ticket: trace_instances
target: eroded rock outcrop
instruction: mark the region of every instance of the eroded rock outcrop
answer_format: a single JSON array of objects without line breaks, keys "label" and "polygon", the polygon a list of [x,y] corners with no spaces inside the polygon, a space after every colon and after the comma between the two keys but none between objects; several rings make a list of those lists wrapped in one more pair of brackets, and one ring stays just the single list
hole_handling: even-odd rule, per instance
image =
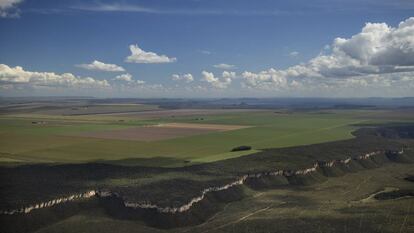
[{"label": "eroded rock outcrop", "polygon": [[[108,190],[93,190],[56,199],[28,206],[20,209],[0,211],[0,214],[10,215],[19,214],[26,214],[35,210],[54,206],[62,203],[95,197],[105,199],[116,198],[120,203],[117,208],[125,208],[126,212],[137,211],[142,217],[146,213],[151,213],[151,216],[158,215],[168,219],[168,216],[181,216],[192,210],[195,206],[200,205],[213,194],[217,194],[243,185],[248,181],[265,179],[280,178],[286,181],[286,184],[299,184],[298,179],[305,177],[310,177],[317,174],[327,168],[350,168],[353,163],[359,163],[363,161],[372,161],[376,157],[387,157],[388,152],[379,150],[354,157],[350,157],[341,160],[323,161],[319,161],[315,163],[310,167],[297,170],[277,170],[247,174],[238,177],[232,182],[219,186],[215,186],[209,187],[201,191],[200,194],[192,198],[186,203],[180,206],[160,206],[145,200],[141,202],[132,202],[124,199],[120,196]],[[391,153],[394,156],[401,155],[405,152],[403,150]],[[175,223],[169,225],[180,225]]]},{"label": "eroded rock outcrop", "polygon": [[88,199],[95,196],[96,195],[98,191],[94,190],[90,190],[82,193],[70,195],[65,197],[58,198],[44,202],[39,203],[35,204],[25,207],[17,209],[9,210],[4,210],[0,211],[0,214],[8,215],[21,214],[26,214],[32,212],[33,210],[45,208],[50,207],[64,203],[78,200],[83,199]]}]

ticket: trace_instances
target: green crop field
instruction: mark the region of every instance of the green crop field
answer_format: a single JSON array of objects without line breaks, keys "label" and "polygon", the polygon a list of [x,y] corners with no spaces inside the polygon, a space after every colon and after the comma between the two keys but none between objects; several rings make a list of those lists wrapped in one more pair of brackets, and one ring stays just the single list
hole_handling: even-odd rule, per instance
[{"label": "green crop field", "polygon": [[[356,128],[355,124],[363,124],[373,122],[393,121],[382,111],[360,111],[290,112],[283,113],[270,111],[264,111],[210,115],[166,117],[161,116],[157,119],[144,119],[134,116],[112,114],[108,115],[94,115],[72,116],[28,114],[4,115],[0,118],[0,162],[69,162],[102,161],[118,163],[133,164],[164,166],[181,166],[197,163],[210,162],[249,154],[265,148],[276,148],[318,143],[352,138],[351,132]],[[249,128],[220,132],[212,132],[205,134],[149,142],[125,140],[87,138],[79,135],[84,132],[94,132],[124,129],[167,122],[204,123],[212,124],[239,125],[251,126]],[[240,152],[230,152],[231,149],[241,145],[252,146],[253,150]],[[405,118],[400,117],[401,120],[413,120],[409,116]],[[33,124],[34,121],[42,124]]]}]

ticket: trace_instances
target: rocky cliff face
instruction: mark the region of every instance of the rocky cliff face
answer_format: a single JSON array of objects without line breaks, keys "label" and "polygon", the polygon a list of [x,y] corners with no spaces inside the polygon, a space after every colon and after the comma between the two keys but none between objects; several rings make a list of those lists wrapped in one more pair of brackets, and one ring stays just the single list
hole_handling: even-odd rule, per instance
[{"label": "rocky cliff face", "polygon": [[[171,215],[190,211],[192,207],[204,200],[208,194],[222,192],[244,184],[248,181],[260,180],[264,178],[279,177],[287,178],[288,182],[295,184],[292,180],[299,178],[308,176],[319,171],[326,168],[347,167],[353,162],[368,161],[375,157],[387,155],[386,151],[374,151],[353,158],[351,157],[342,160],[322,161],[316,162],[310,167],[298,170],[277,170],[262,172],[251,174],[247,174],[240,176],[230,183],[220,186],[209,187],[201,191],[200,194],[194,197],[186,203],[178,207],[166,206],[159,206],[148,201],[136,202],[122,201],[123,207],[131,210],[147,210],[162,214],[169,214]],[[116,197],[122,200],[122,198],[108,190],[90,190],[85,192],[51,200],[21,208],[12,210],[4,210],[0,211],[0,214],[7,215],[26,214],[38,209],[52,207],[64,203],[84,199],[88,199],[93,197],[104,198]],[[404,151],[393,152],[393,156],[398,155],[402,155]]]},{"label": "rocky cliff face", "polygon": [[79,200],[84,199],[88,199],[94,197],[95,197],[98,192],[98,191],[94,190],[90,190],[82,193],[77,194],[69,195],[65,197],[58,198],[44,202],[39,203],[17,209],[9,210],[4,210],[0,211],[0,214],[6,215],[23,214],[27,214],[33,211],[34,210],[51,207],[68,202],[76,201]]}]

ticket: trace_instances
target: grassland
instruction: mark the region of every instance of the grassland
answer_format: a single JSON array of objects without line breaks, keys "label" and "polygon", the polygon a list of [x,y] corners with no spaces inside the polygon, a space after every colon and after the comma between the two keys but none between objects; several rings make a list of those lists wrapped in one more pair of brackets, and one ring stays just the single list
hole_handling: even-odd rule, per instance
[{"label": "grassland", "polygon": [[[118,114],[112,113],[120,110],[110,105],[111,115],[102,114],[103,109],[94,109],[101,114],[70,115],[46,114],[42,112],[11,114],[1,115],[0,120],[0,156],[1,162],[81,162],[98,160],[119,163],[125,160],[126,164],[140,164],[154,166],[180,166],[221,160],[253,153],[265,148],[276,148],[318,143],[345,139],[353,137],[351,133],[355,129],[357,124],[364,124],[377,122],[395,121],[395,116],[385,111],[371,110],[315,111],[311,112],[265,111],[228,112],[222,111],[218,114],[212,115],[208,114],[200,115],[196,112],[188,115],[172,116],[164,112],[157,118],[140,118],[139,115]],[[169,139],[149,142],[109,139],[100,139],[83,137],[82,133],[127,129],[141,126],[168,123],[172,122],[206,124],[245,125],[249,128]],[[233,148],[242,145],[252,146],[253,150],[241,152],[229,152]],[[400,121],[414,121],[410,114],[401,114]],[[42,122],[36,125],[32,122]]]},{"label": "grassland", "polygon": [[153,233],[158,232],[236,232],[245,233],[284,232],[339,232],[343,233],[350,232],[413,232],[414,226],[413,206],[414,202],[412,198],[406,198],[390,200],[377,200],[370,202],[362,201],[372,194],[389,187],[402,189],[407,188],[412,188],[412,183],[403,179],[408,174],[414,174],[414,167],[410,164],[390,164],[380,168],[362,171],[340,177],[329,178],[326,182],[302,187],[281,187],[276,189],[253,190],[246,188],[245,192],[250,196],[238,202],[229,203],[224,206],[224,210],[211,217],[209,221],[197,226],[164,230],[148,227],[141,222],[115,219],[109,216],[101,208],[86,210],[64,220],[38,230],[37,233],[61,232],[138,232]]}]

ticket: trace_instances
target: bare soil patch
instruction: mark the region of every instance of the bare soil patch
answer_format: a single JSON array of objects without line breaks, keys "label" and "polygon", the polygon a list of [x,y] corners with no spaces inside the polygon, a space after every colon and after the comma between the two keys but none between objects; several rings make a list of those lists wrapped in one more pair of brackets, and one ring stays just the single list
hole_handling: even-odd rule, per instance
[{"label": "bare soil patch", "polygon": [[248,126],[228,125],[206,124],[199,124],[177,123],[169,123],[160,125],[131,128],[119,130],[115,130],[95,132],[88,132],[80,134],[79,136],[96,138],[107,139],[125,140],[140,141],[154,141],[170,139],[174,138],[191,136],[196,135],[204,134],[214,132],[226,131],[240,129],[250,127]]}]

